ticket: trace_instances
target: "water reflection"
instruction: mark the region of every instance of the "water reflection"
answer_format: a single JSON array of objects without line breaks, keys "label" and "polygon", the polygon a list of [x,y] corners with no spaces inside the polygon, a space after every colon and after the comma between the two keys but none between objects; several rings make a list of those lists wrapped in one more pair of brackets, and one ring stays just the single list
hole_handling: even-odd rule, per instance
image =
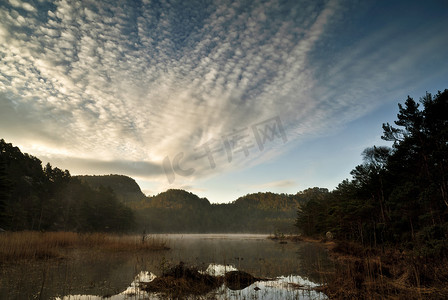
[{"label": "water reflection", "polygon": [[237,269],[231,265],[224,265],[214,264],[210,264],[205,271],[200,272],[200,273],[207,274],[213,276],[223,276],[228,272],[233,271],[237,271]]},{"label": "water reflection", "polygon": [[[230,289],[224,284],[215,291],[202,297],[198,296],[191,296],[186,299],[195,299],[199,298],[210,299],[326,299],[326,296],[313,290],[317,284],[296,275],[282,276],[270,280],[262,281],[258,281],[241,290],[236,290]],[[147,271],[142,271],[136,276],[134,280],[126,290],[121,293],[106,298],[114,300],[135,299],[166,299],[167,295],[154,293],[148,293],[140,289],[141,283],[148,283],[155,279],[156,275]],[[203,273],[214,276],[223,276],[226,272],[237,271],[235,267],[229,265],[227,266],[216,264],[210,264]],[[95,300],[106,299],[104,297],[89,295],[69,295],[61,298],[56,296],[55,300]]]},{"label": "water reflection", "polygon": [[[281,244],[267,239],[265,235],[161,235],[157,237],[164,239],[172,250],[167,251],[131,253],[124,252],[88,251],[70,250],[66,259],[46,262],[23,262],[5,265],[0,265],[0,294],[2,299],[27,299],[31,298],[52,299],[69,295],[96,295],[103,296],[120,295],[121,299],[133,299],[129,293],[123,298],[122,291],[129,291],[129,284],[135,276],[139,276],[141,270],[150,271],[155,275],[161,275],[164,269],[177,264],[182,261],[189,265],[196,266],[205,273],[211,264],[223,267],[229,272],[230,267],[247,272],[257,277],[279,278],[291,275],[319,284],[326,282],[321,272],[332,267],[325,250],[317,245],[306,243],[293,243]],[[249,291],[255,292],[259,297],[270,288],[265,281],[257,286],[262,290],[254,291],[255,286],[248,287]],[[247,293],[243,291],[235,291],[235,295]],[[226,293],[226,291],[219,290],[215,293]],[[295,293],[306,293],[297,289]],[[75,299],[96,299],[91,297]],[[213,269],[219,273],[223,270]],[[228,294],[229,299],[235,296]]]}]

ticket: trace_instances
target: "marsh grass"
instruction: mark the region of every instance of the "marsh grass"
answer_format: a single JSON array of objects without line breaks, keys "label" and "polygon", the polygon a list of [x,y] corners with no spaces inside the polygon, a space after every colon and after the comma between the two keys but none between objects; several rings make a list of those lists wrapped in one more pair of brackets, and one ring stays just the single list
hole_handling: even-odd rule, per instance
[{"label": "marsh grass", "polygon": [[327,284],[322,290],[332,299],[448,299],[448,288],[445,284],[448,280],[448,262],[445,258],[438,260],[416,256],[409,253],[402,253],[393,249],[384,249],[366,248],[354,243],[338,242],[329,248],[331,256],[335,259],[335,272],[333,276],[329,276]]},{"label": "marsh grass", "polygon": [[0,234],[0,262],[4,262],[20,260],[37,260],[55,258],[63,258],[68,249],[74,249],[106,250],[111,251],[147,251],[164,250],[168,249],[164,241],[154,238],[147,238],[142,241],[141,237],[135,236],[117,235],[101,233],[85,233],[63,232],[42,232],[26,231],[24,232],[9,232]]},{"label": "marsh grass", "polygon": [[328,249],[330,257],[334,263],[333,268],[321,267],[318,259],[316,269],[321,276],[320,280],[321,286],[313,289],[320,292],[324,292],[331,299],[448,299],[448,258],[445,256],[441,258],[434,258],[417,255],[412,252],[406,253],[393,248],[379,248],[365,247],[357,243],[302,236],[285,236],[280,238],[271,235],[269,239],[292,242],[308,242],[321,244]]}]

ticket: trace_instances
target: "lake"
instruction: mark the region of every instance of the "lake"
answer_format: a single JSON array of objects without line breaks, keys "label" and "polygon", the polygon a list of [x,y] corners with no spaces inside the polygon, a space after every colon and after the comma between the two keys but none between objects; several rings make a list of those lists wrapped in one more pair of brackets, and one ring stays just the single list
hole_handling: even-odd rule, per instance
[{"label": "lake", "polygon": [[328,258],[326,250],[318,244],[302,242],[288,242],[284,244],[268,239],[266,235],[234,234],[171,234],[167,235],[152,235],[146,238],[163,239],[171,249],[164,251],[130,253],[120,252],[70,250],[65,259],[9,264],[1,267],[0,291],[1,299],[102,299],[106,296],[110,299],[164,299],[160,294],[149,294],[138,289],[139,282],[148,282],[168,268],[183,262],[187,265],[195,266],[202,272],[214,275],[222,275],[227,271],[238,270],[247,272],[258,278],[266,278],[270,280],[257,282],[241,290],[231,290],[224,286],[200,299],[326,299],[325,295],[312,290],[313,287],[323,284],[326,280],[325,273],[334,266]]}]

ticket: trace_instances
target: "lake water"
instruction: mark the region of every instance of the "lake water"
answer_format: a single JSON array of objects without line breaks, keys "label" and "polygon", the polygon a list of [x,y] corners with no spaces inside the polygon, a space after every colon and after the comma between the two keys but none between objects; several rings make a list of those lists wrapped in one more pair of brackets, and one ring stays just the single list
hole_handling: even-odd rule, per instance
[{"label": "lake water", "polygon": [[[325,295],[316,292],[309,289],[326,282],[325,272],[332,268],[325,249],[317,244],[298,242],[289,242],[285,244],[270,240],[264,235],[210,234],[176,234],[150,236],[165,240],[171,250],[142,253],[77,251],[69,254],[69,259],[54,260],[50,262],[18,263],[1,267],[0,290],[0,299],[102,299],[106,296],[110,299],[163,299],[162,295],[146,293],[138,289],[138,283],[152,280],[170,266],[176,265],[180,262],[197,267],[202,271],[219,275],[231,270],[239,270],[247,272],[256,277],[269,278],[269,281],[259,281],[244,289],[233,291],[223,286],[212,293],[198,299],[326,299]],[[297,285],[303,286],[298,290]]]}]

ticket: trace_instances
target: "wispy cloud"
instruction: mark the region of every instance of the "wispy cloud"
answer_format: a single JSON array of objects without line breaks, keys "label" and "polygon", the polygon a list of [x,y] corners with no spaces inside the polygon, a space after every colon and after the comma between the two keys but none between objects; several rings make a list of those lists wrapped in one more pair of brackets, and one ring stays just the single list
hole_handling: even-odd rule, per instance
[{"label": "wispy cloud", "polygon": [[289,180],[281,180],[277,181],[273,181],[260,184],[251,185],[248,187],[257,190],[267,190],[271,191],[276,189],[277,188],[288,188],[297,186],[297,184],[295,181]]},{"label": "wispy cloud", "polygon": [[[189,185],[195,179],[242,166],[261,163],[287,150],[288,146],[281,142],[262,151],[252,151],[250,158],[235,155],[231,165],[225,155],[216,157],[218,169],[212,169],[206,159],[195,159],[194,149],[213,139],[221,139],[223,135],[279,115],[288,135],[288,142],[296,142],[305,137],[318,134],[365,114],[376,105],[370,95],[380,85],[392,90],[391,79],[416,65],[412,63],[432,50],[427,41],[442,47],[439,40],[421,36],[418,44],[405,55],[398,56],[399,51],[411,45],[412,38],[406,36],[393,42],[394,32],[379,32],[335,53],[333,62],[323,59],[320,46],[327,39],[332,29],[342,27],[345,23],[339,16],[348,10],[340,1],[287,1],[280,4],[276,1],[217,1],[205,3],[201,1],[124,1],[117,5],[115,1],[71,1],[67,0],[30,2],[12,0],[0,6],[0,135],[38,156],[42,155],[71,169],[133,175],[167,184],[166,175],[161,171],[163,159],[185,152],[185,168],[194,167],[195,173],[176,184]],[[383,42],[386,46],[371,50],[372,45]],[[403,78],[399,86],[407,84]]]}]

